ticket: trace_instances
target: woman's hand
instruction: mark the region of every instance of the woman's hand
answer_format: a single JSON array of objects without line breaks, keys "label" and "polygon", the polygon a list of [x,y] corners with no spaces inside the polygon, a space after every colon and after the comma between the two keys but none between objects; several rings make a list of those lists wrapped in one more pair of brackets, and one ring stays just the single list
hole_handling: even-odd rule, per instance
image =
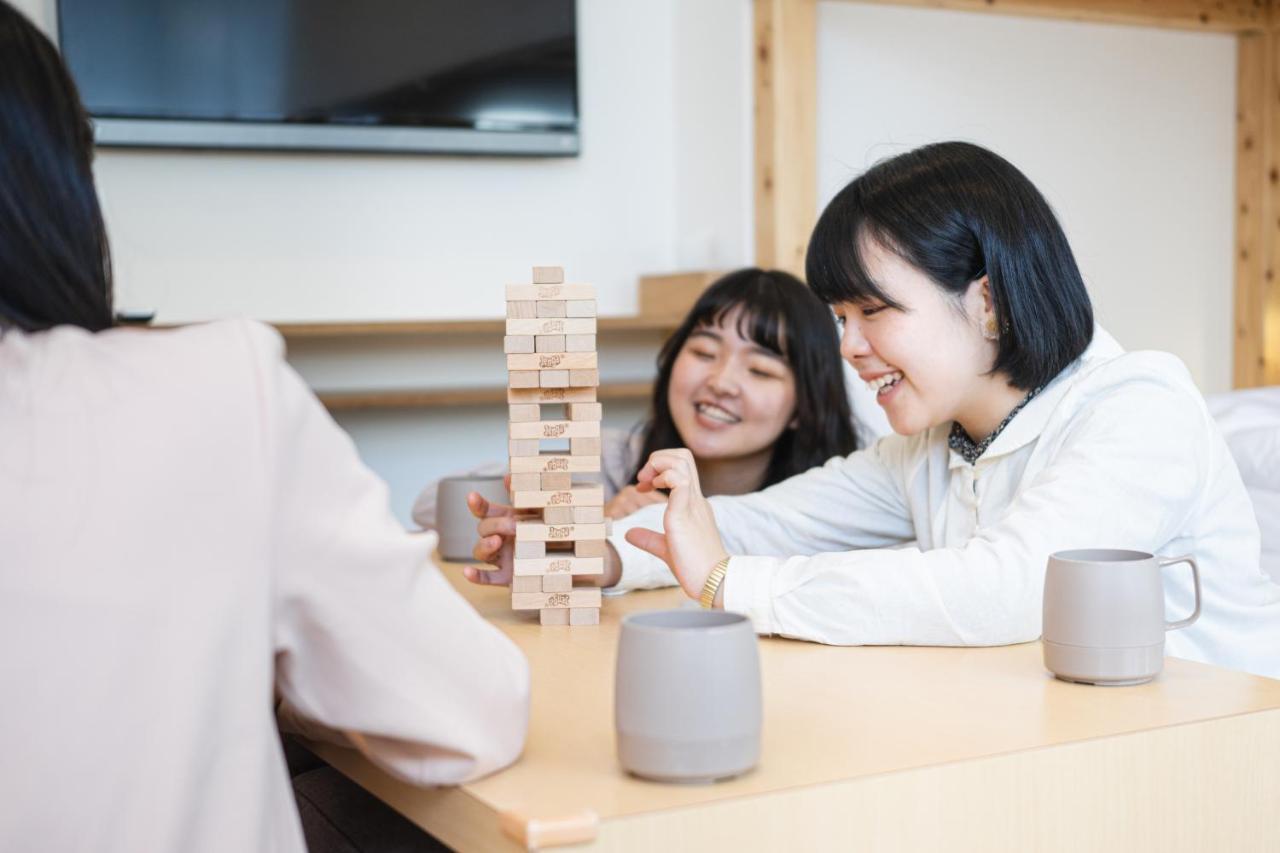
[{"label": "woman's hand", "polygon": [[648,493],[660,488],[670,490],[664,518],[665,533],[635,527],[626,533],[627,541],[663,560],[669,567],[688,596],[695,599],[700,595],[707,577],[716,564],[727,555],[719,534],[711,506],[701,492],[695,463],[690,450],[682,448],[655,451],[638,475],[637,492]]},{"label": "woman's hand", "polygon": [[659,503],[664,503],[668,500],[665,495],[652,489],[642,492],[636,486],[628,485],[618,492],[604,507],[604,515],[609,518],[622,518],[648,505]]},{"label": "woman's hand", "polygon": [[470,492],[467,497],[468,508],[479,521],[477,531],[479,538],[473,549],[473,558],[494,568],[483,568],[470,565],[464,568],[464,576],[473,583],[484,584],[509,585],[513,572],[513,559],[517,517],[516,510],[509,506],[491,503],[477,492]]}]

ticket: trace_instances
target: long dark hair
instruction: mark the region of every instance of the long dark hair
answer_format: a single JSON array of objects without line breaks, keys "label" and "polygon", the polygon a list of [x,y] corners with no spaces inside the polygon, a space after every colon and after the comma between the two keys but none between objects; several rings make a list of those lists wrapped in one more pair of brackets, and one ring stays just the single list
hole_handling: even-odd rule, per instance
[{"label": "long dark hair", "polygon": [[992,372],[1005,374],[1013,386],[1027,390],[1045,385],[1087,348],[1093,336],[1093,315],[1090,300],[1067,238],[1047,201],[1026,176],[1001,156],[969,142],[943,142],[922,147],[878,163],[839,192],[822,213],[808,248],[806,272],[814,291],[828,303],[876,301],[900,309],[867,274],[862,256],[863,239],[870,238],[925,273],[943,291],[959,298],[975,280],[987,275],[999,330],[999,345]]},{"label": "long dark hair", "polygon": [[733,309],[741,308],[737,321],[739,335],[782,357],[794,373],[796,390],[795,427],[784,430],[776,443],[760,489],[817,466],[837,455],[847,455],[857,448],[843,376],[837,331],[830,310],[800,280],[784,272],[748,268],[725,275],[706,290],[659,352],[650,419],[644,426],[642,450],[632,480],[654,450],[685,447],[671,416],[668,394],[674,364],[691,333],[701,327],[720,325]]},{"label": "long dark hair", "polygon": [[0,0],[0,328],[7,325],[34,332],[65,323],[96,331],[113,325],[110,253],[92,174],[92,130],[74,84],[54,46],[36,27],[4,0]]}]

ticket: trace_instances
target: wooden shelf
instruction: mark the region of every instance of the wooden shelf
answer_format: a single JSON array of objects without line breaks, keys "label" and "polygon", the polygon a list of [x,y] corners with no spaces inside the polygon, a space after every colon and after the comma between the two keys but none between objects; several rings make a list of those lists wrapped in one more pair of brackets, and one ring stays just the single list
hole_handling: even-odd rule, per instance
[{"label": "wooden shelf", "polygon": [[[288,340],[304,340],[369,337],[406,336],[446,336],[491,335],[496,337],[505,334],[505,319],[475,319],[443,321],[396,321],[353,323],[278,323],[273,325]],[[637,331],[670,332],[678,326],[682,318],[654,316],[609,316],[596,319],[599,332]]]},{"label": "wooden shelf", "polygon": [[[317,395],[329,411],[344,411],[395,408],[419,408],[491,405],[506,405],[507,388],[499,387],[478,389],[394,390],[347,392],[322,392]],[[597,398],[602,401],[617,400],[648,400],[652,393],[652,381],[603,384],[598,389]]]}]

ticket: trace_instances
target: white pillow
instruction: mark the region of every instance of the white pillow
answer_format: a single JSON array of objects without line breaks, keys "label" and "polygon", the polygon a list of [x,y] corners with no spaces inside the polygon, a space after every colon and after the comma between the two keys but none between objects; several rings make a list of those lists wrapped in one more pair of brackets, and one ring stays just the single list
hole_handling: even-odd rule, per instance
[{"label": "white pillow", "polygon": [[1209,408],[1224,436],[1249,494],[1261,532],[1262,558],[1263,569],[1280,582],[1280,386],[1229,392],[1205,398]]}]

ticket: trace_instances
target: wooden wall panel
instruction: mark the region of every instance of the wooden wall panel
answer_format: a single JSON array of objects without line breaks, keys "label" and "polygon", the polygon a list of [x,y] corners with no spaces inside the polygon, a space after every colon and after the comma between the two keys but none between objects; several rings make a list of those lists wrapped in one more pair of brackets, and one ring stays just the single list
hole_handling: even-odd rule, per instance
[{"label": "wooden wall panel", "polygon": [[1259,31],[1266,26],[1270,0],[859,0],[878,4],[986,12],[998,14],[1042,17],[1091,22],[1113,23],[1223,32]]},{"label": "wooden wall panel", "polygon": [[756,263],[762,267],[783,269],[803,277],[805,251],[817,214],[816,156],[816,0],[755,0],[755,213]]}]

